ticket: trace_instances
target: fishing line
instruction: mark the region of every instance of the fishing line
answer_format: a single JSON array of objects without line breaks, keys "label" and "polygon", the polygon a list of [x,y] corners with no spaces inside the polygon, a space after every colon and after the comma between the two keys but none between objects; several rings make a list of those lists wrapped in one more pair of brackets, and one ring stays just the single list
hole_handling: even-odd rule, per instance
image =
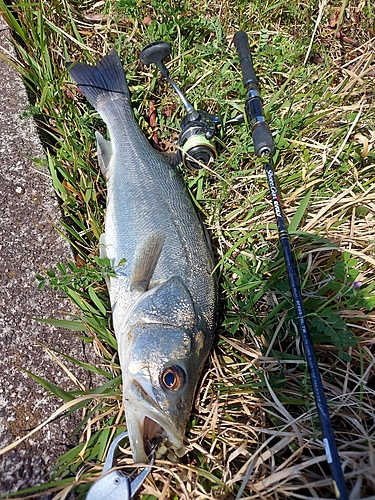
[{"label": "fishing line", "polygon": [[348,495],[337,449],[327,403],[312,340],[310,335],[297,273],[292,254],[287,226],[281,204],[281,200],[272,165],[272,156],[275,150],[274,140],[263,112],[263,106],[258,81],[255,74],[250,53],[247,34],[241,30],[234,35],[234,41],[240,61],[244,87],[248,90],[245,102],[245,111],[251,130],[255,154],[263,160],[277,225],[279,237],[296,314],[296,320],[303,344],[312,387],[322,431],[327,458],[334,484],[336,498],[343,500],[348,500]]}]

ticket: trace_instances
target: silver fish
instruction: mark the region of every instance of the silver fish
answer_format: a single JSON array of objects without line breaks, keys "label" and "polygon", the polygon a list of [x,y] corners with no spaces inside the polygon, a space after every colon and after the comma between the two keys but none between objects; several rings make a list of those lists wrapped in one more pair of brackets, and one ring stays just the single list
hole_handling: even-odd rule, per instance
[{"label": "silver fish", "polygon": [[113,324],[116,337],[123,380],[123,399],[131,449],[135,462],[147,462],[147,442],[160,438],[167,438],[167,443],[179,457],[184,454],[183,440],[198,380],[212,343],[216,322],[216,280],[213,274],[214,264],[210,245],[203,227],[188,195],[178,171],[159,153],[153,149],[139,128],[132,112],[130,96],[121,62],[116,52],[112,51],[95,66],[78,63],[69,66],[70,75],[106,123],[111,141],[96,132],[99,164],[107,182],[107,202],[105,230],[100,239],[101,255],[109,258],[116,271],[116,277],[110,279],[108,285],[111,303]]}]

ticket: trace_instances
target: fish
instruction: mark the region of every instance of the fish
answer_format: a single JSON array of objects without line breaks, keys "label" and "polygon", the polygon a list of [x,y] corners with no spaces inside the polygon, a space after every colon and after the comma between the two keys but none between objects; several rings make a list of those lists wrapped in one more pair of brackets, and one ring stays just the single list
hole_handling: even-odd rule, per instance
[{"label": "fish", "polygon": [[67,64],[70,76],[106,124],[109,140],[96,131],[98,163],[106,181],[107,190],[105,228],[99,240],[100,256],[109,258],[116,275],[107,280],[110,299],[112,322],[117,341],[123,388],[122,393],[130,447],[135,463],[147,463],[150,443],[157,442],[181,458],[185,453],[184,438],[201,372],[212,345],[217,324],[217,279],[214,272],[215,263],[210,240],[185,186],[179,169],[162,154],[153,148],[138,125],[133,112],[130,94],[121,60],[115,50],[111,51],[95,65],[73,62]]}]

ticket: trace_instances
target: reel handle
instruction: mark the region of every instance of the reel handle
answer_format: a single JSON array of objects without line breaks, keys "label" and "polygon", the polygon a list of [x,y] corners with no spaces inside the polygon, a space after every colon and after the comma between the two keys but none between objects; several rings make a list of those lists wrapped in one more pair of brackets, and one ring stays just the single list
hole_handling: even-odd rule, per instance
[{"label": "reel handle", "polygon": [[270,156],[274,153],[275,147],[274,141],[270,130],[264,115],[262,102],[259,84],[254,70],[249,47],[247,34],[243,31],[239,31],[234,36],[234,41],[240,61],[244,85],[247,90],[247,95],[245,103],[245,110],[248,121],[251,127],[251,131],[254,147],[255,154],[259,157],[265,154]]},{"label": "reel handle", "polygon": [[147,45],[139,54],[140,61],[145,65],[148,66],[152,64],[156,64],[163,78],[169,82],[179,97],[185,108],[190,120],[196,120],[199,115],[176,84],[171,78],[168,70],[163,61],[167,57],[171,54],[171,48],[168,43],[161,41],[157,41]]}]

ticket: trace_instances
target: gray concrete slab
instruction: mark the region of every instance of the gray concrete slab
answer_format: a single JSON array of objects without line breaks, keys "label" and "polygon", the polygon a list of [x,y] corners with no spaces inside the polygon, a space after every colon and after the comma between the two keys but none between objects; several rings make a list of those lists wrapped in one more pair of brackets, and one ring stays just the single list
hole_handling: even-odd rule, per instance
[{"label": "gray concrete slab", "polygon": [[[39,343],[43,343],[82,360],[88,355],[81,341],[70,332],[54,328],[34,321],[34,317],[59,317],[71,307],[67,302],[58,298],[51,290],[39,291],[35,276],[43,269],[52,268],[56,262],[73,257],[69,246],[53,227],[60,217],[58,202],[54,194],[48,171],[41,171],[30,159],[43,156],[43,149],[33,119],[20,117],[28,103],[25,88],[16,71],[0,59],[0,270],[0,384],[0,444],[2,448],[24,435],[51,415],[59,406],[61,402],[48,396],[46,391],[21,370],[22,367],[65,388],[74,389],[73,384],[57,364],[50,359]],[[78,417],[55,421],[13,450],[0,457],[0,494],[41,483],[54,461],[74,443],[70,435]],[[0,17],[0,49],[3,53],[12,52],[12,47],[8,40],[9,33],[4,22]],[[90,384],[88,375],[76,369],[75,373],[86,386]]]}]

